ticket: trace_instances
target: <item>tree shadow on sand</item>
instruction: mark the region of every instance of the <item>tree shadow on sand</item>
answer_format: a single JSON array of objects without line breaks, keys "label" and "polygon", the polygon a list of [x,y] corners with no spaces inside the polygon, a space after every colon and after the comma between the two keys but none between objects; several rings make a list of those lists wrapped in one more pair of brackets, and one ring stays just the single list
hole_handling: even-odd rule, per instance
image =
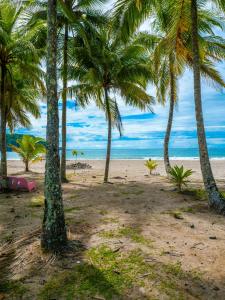
[{"label": "tree shadow on sand", "polygon": [[[209,279],[205,280],[190,272],[183,270],[181,265],[173,260],[170,264],[162,262],[160,258],[140,250],[142,246],[142,239],[125,230],[126,235],[124,241],[124,248],[104,248],[110,241],[106,238],[102,238],[99,244],[87,250],[81,246],[80,250],[75,249],[66,253],[61,257],[54,257],[51,261],[47,255],[43,259],[39,246],[26,254],[21,261],[24,274],[21,282],[27,289],[22,296],[21,288],[19,296],[7,299],[37,299],[37,294],[40,300],[53,299],[59,300],[64,299],[78,300],[85,299],[103,299],[108,300],[113,299],[152,299],[188,299],[224,299],[224,289],[217,289],[222,286],[224,278],[216,283]],[[140,182],[115,183],[111,185],[95,184],[91,186],[85,184],[81,186],[72,181],[69,185],[63,186],[64,192],[64,203],[68,225],[70,231],[71,239],[78,239],[87,246],[104,222],[113,222],[112,214],[126,218],[126,222],[120,224],[114,223],[118,227],[139,229],[134,234],[139,234],[151,214],[157,213],[159,217],[167,209],[173,209],[184,205],[183,196],[173,192],[170,186],[161,188],[160,179],[155,178],[151,184]],[[5,273],[10,273],[15,260],[17,260],[19,247],[16,243],[12,245],[13,255],[9,258]],[[33,242],[38,244],[39,234],[35,238],[31,238],[20,252],[26,253],[26,249],[30,249]],[[25,270],[26,260],[33,255],[41,259],[34,258]],[[187,205],[192,205],[194,202],[191,197],[185,196]],[[126,245],[132,242],[136,252],[132,252]],[[43,208],[29,208],[30,211],[41,212]],[[70,188],[74,183],[73,190]],[[88,258],[85,256],[88,251]],[[116,240],[121,239],[116,236]]]}]

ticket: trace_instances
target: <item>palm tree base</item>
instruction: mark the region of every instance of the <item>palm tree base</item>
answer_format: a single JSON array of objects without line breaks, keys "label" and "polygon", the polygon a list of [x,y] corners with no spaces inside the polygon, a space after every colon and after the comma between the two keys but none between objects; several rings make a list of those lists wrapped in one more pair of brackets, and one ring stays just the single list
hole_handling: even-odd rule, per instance
[{"label": "palm tree base", "polygon": [[61,178],[61,182],[64,183],[69,183],[69,180],[68,179],[64,177],[65,178]]},{"label": "palm tree base", "polygon": [[225,198],[221,195],[220,195],[218,191],[216,193],[212,195],[211,193],[210,198],[212,199],[209,199],[209,207],[213,210],[219,214],[224,215],[225,215]]}]

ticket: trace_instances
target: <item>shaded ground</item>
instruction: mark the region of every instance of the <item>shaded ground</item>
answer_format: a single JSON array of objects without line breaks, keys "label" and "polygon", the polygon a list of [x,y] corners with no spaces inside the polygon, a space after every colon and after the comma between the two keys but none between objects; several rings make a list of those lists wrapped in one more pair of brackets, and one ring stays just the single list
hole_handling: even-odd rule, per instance
[{"label": "shaded ground", "polygon": [[[197,199],[200,196],[178,194],[167,180],[160,176],[146,176],[146,170],[135,173],[131,162],[128,168],[121,170],[118,177],[112,172],[111,184],[102,184],[102,169],[97,167],[90,170],[84,170],[69,174],[70,183],[63,186],[64,203],[69,239],[75,241],[73,250],[60,258],[42,253],[39,246],[40,229],[43,211],[43,174],[32,173],[28,174],[38,182],[38,191],[33,193],[13,193],[0,195],[0,245],[5,245],[2,251],[6,254],[3,258],[4,267],[1,271],[0,299],[129,299],[225,299],[225,218],[208,211],[206,201]],[[196,188],[200,183],[195,180],[190,186]],[[220,180],[221,188],[225,184]],[[13,172],[20,172],[19,168]],[[17,244],[13,244],[23,237]]]}]

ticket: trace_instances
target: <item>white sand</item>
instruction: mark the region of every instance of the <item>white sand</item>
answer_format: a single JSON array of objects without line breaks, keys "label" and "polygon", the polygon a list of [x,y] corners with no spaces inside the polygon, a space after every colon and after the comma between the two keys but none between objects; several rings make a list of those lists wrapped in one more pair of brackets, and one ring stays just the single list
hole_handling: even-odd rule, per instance
[{"label": "white sand", "polygon": [[[140,180],[144,174],[147,174],[147,170],[144,164],[145,160],[112,160],[110,166],[110,177],[120,176],[123,177],[128,175],[133,177],[133,179]],[[184,161],[177,160],[171,161],[172,165],[184,165],[185,168],[189,168],[194,170],[194,174],[191,177],[196,180],[201,180],[201,176],[200,165],[199,160],[182,160]],[[225,178],[225,160],[212,160],[211,162],[212,168],[215,178],[220,180]],[[105,162],[104,160],[83,160],[79,162],[85,162],[91,165],[93,174],[96,172],[99,175],[103,175]],[[22,161],[16,160],[8,160],[8,166],[9,174],[14,174],[22,172],[24,168]],[[34,164],[30,166],[31,171],[40,173],[44,172],[45,161]],[[164,165],[162,160],[158,161],[158,166],[156,172],[163,176],[165,175]],[[67,161],[67,166],[77,161]],[[72,170],[68,170],[68,172],[73,172]]]}]

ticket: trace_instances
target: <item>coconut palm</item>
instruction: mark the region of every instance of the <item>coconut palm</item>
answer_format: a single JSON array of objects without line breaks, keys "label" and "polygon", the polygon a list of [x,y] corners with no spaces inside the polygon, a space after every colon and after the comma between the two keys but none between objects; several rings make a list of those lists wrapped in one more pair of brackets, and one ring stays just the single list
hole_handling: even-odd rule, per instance
[{"label": "coconut palm", "polygon": [[[225,214],[225,202],[218,190],[212,171],[210,163],[209,158],[206,139],[205,132],[203,114],[202,110],[201,87],[200,62],[200,57],[198,35],[198,16],[197,1],[195,0],[191,0],[191,9],[192,31],[192,37],[193,57],[194,63],[193,67],[194,79],[194,89],[195,109],[197,125],[197,129],[199,148],[201,167],[205,188],[208,196],[210,206],[219,212]],[[219,2],[225,11],[225,2],[221,0],[217,2]]]},{"label": "coconut palm", "polygon": [[18,146],[12,145],[8,145],[11,147],[12,151],[16,152],[22,159],[25,165],[25,172],[29,172],[29,165],[30,163],[34,163],[39,161],[42,160],[42,155],[40,155],[45,153],[46,149],[43,143],[44,141],[43,139],[27,135],[23,135],[22,139],[19,139],[15,142],[17,142]]},{"label": "coconut palm", "polygon": [[63,85],[62,90],[62,141],[61,164],[61,179],[63,182],[67,182],[66,175],[66,125],[67,119],[66,115],[67,109],[67,102],[68,70],[68,66],[70,58],[68,53],[69,51],[69,42],[70,38],[69,33],[70,31],[72,35],[76,32],[76,28],[83,22],[87,20],[93,24],[100,24],[105,22],[106,18],[99,12],[92,8],[97,5],[97,1],[99,6],[106,1],[102,0],[94,0],[88,1],[81,0],[77,1],[73,0],[66,0],[65,1],[59,0],[64,16],[62,24],[64,24],[64,32],[62,33],[63,43],[62,42],[63,48],[61,52],[63,56],[61,69]]},{"label": "coconut palm", "polygon": [[59,127],[58,108],[57,85],[57,76],[56,72],[57,62],[57,13],[56,0],[48,0],[48,14],[47,23],[48,27],[47,44],[47,76],[46,80],[47,92],[47,130],[46,137],[47,144],[45,178],[45,206],[43,223],[42,242],[42,247],[47,250],[55,252],[59,251],[66,246],[67,242],[66,228],[65,223],[62,196],[60,174],[59,143]]},{"label": "coconut palm", "polygon": [[88,24],[78,33],[74,46],[74,54],[75,60],[74,65],[70,71],[71,78],[76,79],[78,83],[70,89],[82,103],[89,103],[90,100],[94,100],[99,108],[104,110],[108,124],[107,150],[105,167],[104,182],[108,182],[111,147],[112,131],[112,127],[116,126],[121,133],[121,118],[116,100],[119,96],[124,100],[126,104],[135,106],[141,109],[148,109],[153,102],[153,98],[145,91],[148,80],[152,80],[153,76],[148,61],[148,53],[145,47],[138,43],[138,37],[129,40],[126,46],[115,36],[110,24],[105,24],[104,27],[94,27]]},{"label": "coconut palm", "polygon": [[[225,213],[225,202],[218,189],[213,175],[209,158],[208,149],[206,139],[203,113],[202,108],[201,85],[201,65],[202,61],[201,44],[201,40],[199,39],[199,35],[202,29],[199,23],[199,9],[206,9],[206,2],[199,2],[198,4],[196,0],[191,0],[189,3],[189,9],[187,10],[185,6],[177,2],[174,6],[174,10],[179,11],[180,16],[187,19],[188,15],[191,20],[192,44],[193,65],[194,83],[194,93],[195,109],[197,128],[198,142],[199,146],[200,162],[204,185],[206,190],[209,202],[209,206],[219,212],[223,214]],[[225,2],[222,0],[215,1],[210,1],[217,5],[224,13],[225,9]],[[178,22],[178,26],[176,26],[178,32],[182,31],[182,24]]]},{"label": "coconut palm", "polygon": [[[192,35],[192,59],[191,59],[194,76],[195,105],[198,137],[200,160],[203,179],[205,187],[209,200],[209,205],[224,214],[225,208],[225,204],[219,192],[214,179],[210,164],[206,140],[202,110],[201,97],[201,84],[200,80],[201,76],[201,69],[205,69],[203,65],[204,55],[201,57],[199,49],[203,39],[200,39],[202,27],[200,24],[199,12],[196,0],[184,1],[174,0],[161,2],[161,1],[118,0],[116,5],[115,14],[115,19],[120,23],[121,29],[121,34],[126,40],[128,36],[137,29],[139,25],[151,15],[153,14],[153,7],[156,17],[161,18],[160,13],[161,5],[168,5],[165,3],[169,3],[169,11],[171,14],[171,21],[168,25],[170,28],[171,36],[177,51],[179,46],[180,39],[179,37],[186,32],[187,22],[191,20],[192,27],[191,31]],[[207,76],[214,73],[215,77],[220,77],[213,67],[212,62],[206,59],[206,66],[210,68],[205,72]],[[215,44],[213,48],[211,44],[207,47],[212,55],[217,53],[217,51],[222,52],[220,47]],[[219,8],[225,11],[225,2],[222,0],[214,0],[210,1],[217,4]],[[206,7],[207,1],[201,1],[198,5],[205,9]],[[205,22],[205,30],[206,32],[208,27],[211,31],[211,23],[209,27]],[[183,55],[184,57],[187,53],[185,51]],[[212,42],[214,37],[210,37]],[[210,43],[210,38],[208,40]]]},{"label": "coconut palm", "polygon": [[[33,87],[37,87],[37,85],[42,84],[40,78],[41,71],[38,67],[40,59],[40,49],[36,50],[32,42],[35,33],[31,31],[26,31],[23,21],[23,13],[26,7],[26,3],[24,2],[15,3],[14,1],[0,1],[0,66],[1,76],[0,99],[1,121],[1,131],[0,135],[1,149],[1,174],[4,179],[7,175],[6,137],[6,129],[7,119],[10,109],[10,105],[12,106],[14,101],[21,99],[20,95],[17,99],[12,96],[13,92],[15,96],[15,82],[17,78],[14,81],[14,74],[21,74],[21,79],[23,76],[23,80],[28,80]],[[24,112],[17,112],[21,117]],[[9,121],[12,122],[12,117]],[[11,118],[12,116],[12,110],[11,112]]]},{"label": "coconut palm", "polygon": [[[81,0],[59,0],[57,9],[58,31],[58,52],[57,63],[60,71],[62,82],[62,130],[61,135],[62,139],[61,164],[61,178],[62,182],[67,182],[66,173],[66,132],[67,110],[67,97],[68,75],[68,66],[70,63],[70,50],[73,46],[73,41],[72,37],[76,32],[77,29],[82,23],[87,21],[93,24],[103,24],[107,20],[106,16],[102,15],[101,11],[95,9],[96,7],[100,8],[103,3],[108,0],[93,0],[89,1]],[[46,22],[47,18],[46,9],[47,3],[45,0],[40,2],[36,3],[29,7],[30,18],[29,22],[30,26],[37,25],[41,20]],[[43,36],[43,29],[39,32],[41,40]]]},{"label": "coconut palm", "polygon": [[[170,167],[171,169],[169,158],[169,143],[172,125],[174,111],[174,107],[178,99],[177,90],[177,80],[182,74],[186,66],[192,68],[193,68],[193,59],[191,41],[191,26],[190,17],[187,16],[183,21],[186,25],[182,32],[180,30],[179,35],[175,34],[171,36],[168,24],[170,23],[171,16],[168,3],[168,7],[163,6],[161,9],[162,13],[161,19],[157,18],[154,25],[156,31],[164,33],[163,36],[158,35],[158,43],[155,50],[156,64],[158,82],[156,84],[157,86],[158,96],[161,102],[165,103],[166,93],[169,94],[169,113],[167,127],[164,142],[164,162],[166,171],[169,176]],[[201,33],[199,37],[202,56],[200,67],[201,74],[219,87],[224,87],[225,84],[221,76],[213,66],[212,61],[217,62],[224,58],[224,40],[214,35],[212,29],[214,27],[221,27],[221,22],[211,13],[207,11],[201,10],[199,12],[199,25],[201,28]],[[171,44],[170,48],[165,46]]]},{"label": "coconut palm", "polygon": [[[13,68],[11,68],[11,76],[10,80],[6,80],[5,93],[5,104],[6,124],[12,133],[16,127],[21,126],[28,129],[31,125],[30,119],[30,115],[38,119],[41,115],[40,112],[40,108],[38,103],[39,99],[44,92],[45,94],[45,87],[40,79],[40,86],[35,84],[31,78],[23,77],[22,74]],[[35,69],[38,75],[39,68]],[[41,84],[43,88],[40,89]]]}]

